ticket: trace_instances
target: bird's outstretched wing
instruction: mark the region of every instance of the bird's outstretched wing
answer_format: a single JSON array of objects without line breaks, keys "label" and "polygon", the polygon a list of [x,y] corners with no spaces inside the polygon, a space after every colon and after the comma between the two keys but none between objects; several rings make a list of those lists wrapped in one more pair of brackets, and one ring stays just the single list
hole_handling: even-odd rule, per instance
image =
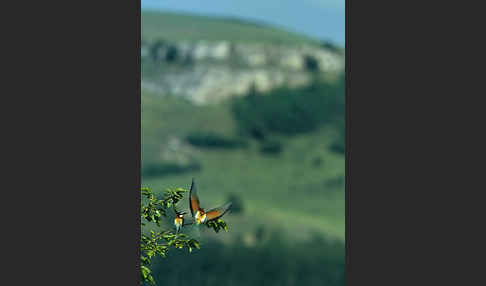
[{"label": "bird's outstretched wing", "polygon": [[217,219],[221,217],[231,208],[232,204],[231,202],[229,203],[228,203],[223,206],[209,210],[206,214],[207,216],[207,221],[209,221]]},{"label": "bird's outstretched wing", "polygon": [[187,213],[186,209],[182,208],[184,209],[179,209],[174,203],[173,208],[174,212],[176,216],[180,214],[185,215]]},{"label": "bird's outstretched wing", "polygon": [[199,199],[197,195],[197,190],[195,184],[194,178],[193,177],[190,189],[190,195],[189,199],[190,209],[192,215],[194,218],[195,213],[199,210],[200,206]]}]

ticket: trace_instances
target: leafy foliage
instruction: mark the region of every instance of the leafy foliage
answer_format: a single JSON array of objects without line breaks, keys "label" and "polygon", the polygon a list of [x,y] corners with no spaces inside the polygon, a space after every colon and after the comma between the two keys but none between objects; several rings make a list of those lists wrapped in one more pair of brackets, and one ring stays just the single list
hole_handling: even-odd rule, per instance
[{"label": "leafy foliage", "polygon": [[166,44],[164,41],[160,40],[159,40],[150,46],[150,55],[153,61],[158,61],[163,59],[163,56],[161,56],[160,51]]},{"label": "leafy foliage", "polygon": [[345,147],[344,140],[340,139],[341,140],[337,140],[331,144],[330,149],[334,152],[342,154],[345,154]]},{"label": "leafy foliage", "polygon": [[278,141],[274,139],[266,139],[262,144],[260,150],[262,153],[266,154],[275,155],[279,154],[282,150],[282,144]]},{"label": "leafy foliage", "polygon": [[329,41],[323,41],[321,44],[322,47],[331,51],[332,52],[336,53],[341,54],[343,53],[344,49],[341,48],[335,44]]},{"label": "leafy foliage", "polygon": [[247,134],[261,140],[270,134],[275,133],[286,135],[293,135],[310,132],[315,130],[321,125],[330,123],[340,118],[344,117],[345,95],[344,90],[345,86],[344,76],[335,84],[317,82],[309,87],[296,89],[283,88],[269,92],[263,96],[253,95],[235,99],[232,108],[233,113],[237,122],[239,128],[242,133]]},{"label": "leafy foliage", "polygon": [[196,171],[201,171],[201,165],[196,162],[189,164],[184,165],[182,164],[171,162],[164,162],[160,163],[149,163],[142,167],[142,175],[148,177],[163,176],[171,174],[179,174],[187,172]]},{"label": "leafy foliage", "polygon": [[197,147],[210,148],[227,148],[229,149],[241,147],[246,147],[247,143],[245,141],[237,139],[229,138],[223,136],[213,132],[194,132],[190,134],[186,137],[188,143],[192,145]]},{"label": "leafy foliage", "polygon": [[[211,240],[195,255],[191,256],[185,252],[179,255],[169,255],[165,262],[160,261],[154,264],[154,278],[163,280],[166,285],[226,285],[239,286],[254,285],[277,286],[288,285],[325,286],[345,286],[345,250],[343,242],[335,241],[318,234],[308,240],[297,240],[289,239],[284,233],[277,231],[273,232],[263,227],[252,231],[250,231],[229,246],[218,240]],[[253,240],[245,242],[245,236],[253,237]],[[186,275],[189,268],[191,275]]]},{"label": "leafy foliage", "polygon": [[317,72],[319,69],[319,63],[315,57],[310,55],[306,55],[304,59],[306,69],[311,72]]},{"label": "leafy foliage", "polygon": [[216,233],[217,233],[221,230],[219,229],[225,229],[223,230],[228,231],[228,227],[226,223],[221,219],[217,219],[217,220],[207,222],[206,225],[209,228],[213,228]]},{"label": "leafy foliage", "polygon": [[[171,230],[159,231],[150,230],[148,235],[142,232],[140,241],[141,249],[141,284],[147,283],[156,284],[151,271],[152,260],[156,255],[165,259],[170,248],[180,249],[187,248],[190,254],[194,249],[200,249],[200,245],[198,241],[182,233],[175,234]],[[155,196],[150,188],[141,187],[142,201],[140,213],[143,226],[150,222],[154,223],[160,228],[162,218],[167,216],[167,210],[171,207],[176,207],[177,203],[183,198],[183,194],[188,191],[181,188],[167,190],[161,200]],[[217,233],[221,229],[228,230],[227,224],[223,220],[219,219],[217,221],[207,223],[208,228],[213,228]]]}]

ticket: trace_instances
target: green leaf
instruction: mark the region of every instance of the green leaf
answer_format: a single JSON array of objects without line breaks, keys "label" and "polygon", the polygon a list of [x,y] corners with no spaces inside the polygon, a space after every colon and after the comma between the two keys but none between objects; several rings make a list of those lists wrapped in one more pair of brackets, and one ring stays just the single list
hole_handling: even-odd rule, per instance
[{"label": "green leaf", "polygon": [[147,279],[148,275],[152,272],[151,271],[148,267],[142,265],[141,268],[141,272],[144,279]]},{"label": "green leaf", "polygon": [[195,240],[193,240],[192,243],[192,245],[198,249],[200,249],[200,244]]},{"label": "green leaf", "polygon": [[153,250],[149,250],[147,253],[147,256],[151,258],[151,256],[152,258],[155,254]]}]

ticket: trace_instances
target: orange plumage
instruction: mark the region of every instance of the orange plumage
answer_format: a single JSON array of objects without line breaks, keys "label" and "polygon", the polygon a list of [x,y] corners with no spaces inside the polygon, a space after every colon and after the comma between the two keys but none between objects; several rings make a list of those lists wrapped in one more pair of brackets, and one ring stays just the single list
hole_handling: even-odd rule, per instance
[{"label": "orange plumage", "polygon": [[199,199],[197,195],[197,191],[194,180],[193,178],[192,180],[190,191],[190,197],[189,201],[191,213],[195,220],[197,224],[205,223],[209,221],[217,219],[223,216],[231,207],[231,202],[221,207],[216,208],[212,209],[207,212],[202,208],[200,207],[200,203]]}]

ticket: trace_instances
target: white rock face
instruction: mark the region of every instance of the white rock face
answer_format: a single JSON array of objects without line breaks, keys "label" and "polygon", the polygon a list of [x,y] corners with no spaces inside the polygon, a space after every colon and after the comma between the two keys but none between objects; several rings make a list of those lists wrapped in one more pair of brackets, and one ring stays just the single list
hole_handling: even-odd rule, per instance
[{"label": "white rock face", "polygon": [[221,43],[216,43],[212,49],[211,53],[211,57],[216,60],[218,60],[220,61],[228,59],[230,55],[230,46],[229,42],[219,42]]},{"label": "white rock face", "polygon": [[305,67],[304,62],[304,56],[297,51],[286,51],[280,59],[280,64],[282,67],[294,70],[302,71]]},{"label": "white rock face", "polygon": [[[263,69],[234,71],[226,67],[207,67],[201,66],[189,71],[185,71],[177,73],[172,73],[161,76],[159,83],[167,93],[185,97],[197,104],[201,105],[209,103],[216,103],[230,97],[247,95],[253,85],[258,92],[266,92],[278,87],[284,86],[295,87],[302,86],[310,83],[311,78],[309,74],[289,73],[285,73],[276,69]],[[146,87],[152,87],[150,84]]]},{"label": "white rock face", "polygon": [[209,58],[211,51],[210,46],[207,44],[203,42],[201,42],[201,43],[195,46],[194,47],[191,52],[192,57],[196,60],[203,60]]},{"label": "white rock face", "polygon": [[[317,74],[340,72],[344,70],[344,57],[321,47],[309,46],[292,47],[257,44],[236,44],[223,41],[221,42],[177,43],[173,44],[177,49],[177,59],[170,63],[164,63],[168,71],[144,79],[142,83],[143,87],[162,94],[170,94],[185,97],[197,104],[205,104],[217,102],[230,97],[246,95],[253,85],[259,92],[266,92],[279,87],[298,87],[310,83],[313,74],[306,65],[306,59],[310,57],[317,63]],[[187,59],[191,59],[191,63],[187,65]],[[147,54],[145,47],[143,55]],[[163,46],[160,51],[165,51]]]}]

